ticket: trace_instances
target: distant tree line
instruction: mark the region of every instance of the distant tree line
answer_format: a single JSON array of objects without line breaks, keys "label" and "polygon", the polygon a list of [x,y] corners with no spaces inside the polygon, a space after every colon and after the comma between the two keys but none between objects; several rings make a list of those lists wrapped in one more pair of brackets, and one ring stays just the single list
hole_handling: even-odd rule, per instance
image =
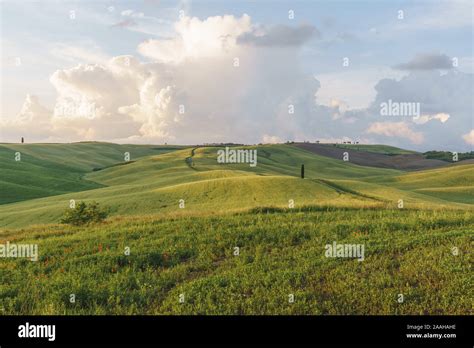
[{"label": "distant tree line", "polygon": [[[442,160],[448,162],[454,162],[453,159],[453,153],[448,151],[428,151],[423,154],[425,158],[429,159],[433,159]],[[470,151],[472,152],[458,153],[458,161],[460,161],[470,159],[474,159],[474,151]]]}]

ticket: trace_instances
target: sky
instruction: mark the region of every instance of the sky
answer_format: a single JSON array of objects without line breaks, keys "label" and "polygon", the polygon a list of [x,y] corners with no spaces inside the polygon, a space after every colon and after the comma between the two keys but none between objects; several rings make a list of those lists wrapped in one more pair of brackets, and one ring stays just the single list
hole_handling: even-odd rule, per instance
[{"label": "sky", "polygon": [[469,0],[429,1],[323,0],[290,1],[274,0],[167,1],[159,0],[112,1],[21,1],[5,0],[0,2],[1,18],[1,69],[0,142],[18,142],[22,136],[28,142],[107,141],[121,143],[154,144],[195,144],[221,142],[254,144],[292,141],[353,142],[391,145],[418,150],[472,151],[474,143],[473,104],[474,60],[473,3]]}]

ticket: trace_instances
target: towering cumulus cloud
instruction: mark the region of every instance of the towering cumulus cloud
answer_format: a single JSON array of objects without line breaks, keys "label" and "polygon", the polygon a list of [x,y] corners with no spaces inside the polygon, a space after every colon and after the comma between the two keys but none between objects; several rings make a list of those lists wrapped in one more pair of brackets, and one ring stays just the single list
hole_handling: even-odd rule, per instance
[{"label": "towering cumulus cloud", "polygon": [[[327,105],[318,104],[317,94],[320,84],[308,67],[303,68],[301,56],[304,46],[318,41],[322,36],[316,27],[306,24],[264,26],[254,23],[247,14],[240,17],[225,15],[201,19],[184,16],[172,25],[173,35],[165,38],[145,40],[137,45],[137,55],[125,55],[101,60],[96,64],[80,64],[71,68],[57,70],[49,78],[57,93],[55,104],[44,107],[32,96],[28,96],[22,109],[15,119],[2,122],[2,139],[15,142],[20,134],[28,134],[37,141],[62,141],[101,140],[138,143],[271,142],[294,140],[348,141],[352,140],[428,148],[453,147],[458,150],[472,145],[470,113],[466,108],[472,95],[472,75],[458,71],[449,65],[450,59],[447,55],[418,55],[407,63],[393,66],[407,74],[400,79],[384,79],[375,84],[376,96],[372,104],[363,109],[355,110],[342,101],[334,99]],[[387,118],[380,114],[380,105],[389,101],[398,102],[420,102],[422,111],[418,117]]]},{"label": "towering cumulus cloud", "polygon": [[[52,126],[45,138],[67,141],[95,139],[100,140],[146,142],[162,142],[169,141],[182,142],[240,141],[257,142],[268,139],[295,137],[302,128],[298,126],[299,114],[313,107],[314,95],[320,84],[315,80],[310,81],[299,69],[298,47],[318,33],[312,26],[282,26],[267,28],[254,26],[247,14],[239,18],[228,15],[203,19],[184,17],[174,24],[175,34],[173,38],[143,41],[136,49],[145,59],[141,62],[134,56],[118,56],[103,64],[82,64],[70,69],[57,70],[50,79],[58,94],[56,102],[48,119]],[[288,104],[295,105],[295,117],[289,117]]]}]

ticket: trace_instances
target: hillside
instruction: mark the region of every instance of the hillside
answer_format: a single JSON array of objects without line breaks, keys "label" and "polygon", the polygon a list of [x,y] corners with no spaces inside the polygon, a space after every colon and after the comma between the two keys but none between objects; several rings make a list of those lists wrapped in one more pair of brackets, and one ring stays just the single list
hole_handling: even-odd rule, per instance
[{"label": "hillside", "polygon": [[409,151],[381,145],[358,145],[336,144],[295,143],[294,146],[301,148],[319,155],[340,160],[343,159],[344,153],[348,153],[350,162],[358,165],[382,168],[387,168],[401,170],[421,170],[445,166],[448,164],[444,161],[436,159],[427,159],[421,154]]},{"label": "hillside", "polygon": [[455,164],[447,167],[403,175],[395,178],[394,187],[410,189],[416,192],[446,200],[474,205],[474,164]]},{"label": "hillside", "polygon": [[[130,155],[130,160],[133,161],[141,157],[175,150],[177,147],[157,146],[122,145],[116,144],[92,142],[61,144],[0,144],[0,160],[2,164],[2,169],[0,179],[0,204],[22,201],[34,198],[58,195],[70,192],[84,191],[104,186],[84,178],[85,174],[105,167],[124,162],[124,156],[127,151]],[[15,160],[15,153],[20,153],[20,161]]]},{"label": "hillside", "polygon": [[336,144],[336,147],[341,148],[349,149],[357,151],[361,151],[381,154],[388,155],[416,154],[417,152],[415,151],[403,149],[396,147],[387,145],[375,144]]},{"label": "hillside", "polygon": [[[296,210],[276,213],[248,213],[207,216],[160,217],[156,215],[131,218],[114,218],[103,224],[79,228],[62,225],[41,226],[3,232],[0,239],[39,244],[40,257],[38,262],[5,258],[0,265],[2,281],[0,295],[0,311],[5,314],[90,314],[189,314],[239,315],[272,314],[353,315],[382,314],[469,314],[472,310],[470,267],[472,263],[471,242],[474,229],[474,215],[463,211],[432,211],[372,209],[318,209],[300,211]],[[354,259],[325,258],[325,245],[334,241],[345,243],[365,243],[365,262]],[[69,303],[69,294],[76,294],[76,303]],[[397,303],[398,294],[404,294],[404,304]],[[295,303],[288,303],[289,294],[295,295]],[[452,254],[453,245],[457,247],[458,257]],[[130,247],[130,256],[123,255],[126,247]],[[179,302],[180,295],[184,295],[184,303]],[[235,247],[239,247],[239,254],[235,256]]]},{"label": "hillside", "polygon": [[[458,164],[415,172],[363,166],[319,155],[291,145],[268,145],[245,148],[258,150],[258,164],[219,164],[216,159],[218,147],[132,147],[132,162],[121,162],[121,152],[129,147],[110,144],[69,144],[64,146],[28,145],[20,167],[8,163],[8,184],[22,186],[24,190],[11,191],[19,202],[0,204],[0,241],[38,244],[39,262],[7,257],[0,264],[0,312],[6,314],[306,314],[318,315],[333,314],[468,314],[472,309],[469,293],[470,244],[474,233],[473,164]],[[75,227],[57,223],[71,201],[96,201],[111,212],[109,218],[101,223]],[[325,246],[334,242],[365,245],[364,261],[325,257]],[[29,200],[30,185],[43,189],[37,193],[54,195]],[[17,145],[2,149],[9,161]],[[64,178],[64,193],[55,186],[60,178]],[[305,179],[299,178],[302,163],[305,167]],[[25,182],[20,169],[31,172]],[[76,294],[76,303],[69,302],[69,294]],[[404,304],[396,300],[400,293],[404,295]],[[294,295],[295,303],[288,303],[288,295]],[[404,203],[403,209],[397,208],[400,198]],[[128,247],[131,255],[123,254]]]},{"label": "hillside", "polygon": [[[386,205],[395,207],[400,198],[412,207],[453,208],[467,209],[471,203],[469,190],[463,189],[452,196],[446,191],[437,193],[442,185],[436,182],[442,178],[445,169],[408,174],[396,170],[361,166],[322,156],[288,145],[266,145],[258,147],[258,166],[252,167],[247,164],[220,164],[216,162],[217,147],[205,147],[181,149],[162,147],[131,148],[127,145],[99,144],[66,145],[62,156],[59,146],[31,145],[23,152],[27,155],[21,165],[25,167],[44,160],[42,170],[33,171],[25,183],[21,176],[11,175],[9,180],[11,184],[28,186],[31,180],[51,194],[60,193],[53,196],[27,200],[29,195],[22,196],[22,190],[13,191],[17,199],[27,201],[0,205],[0,216],[3,226],[24,226],[34,223],[56,223],[71,201],[94,200],[111,210],[112,215],[163,214],[205,214],[237,211],[264,206],[288,207],[290,200],[294,201],[296,207],[307,205],[362,207]],[[472,166],[459,165],[457,170],[447,170],[446,175],[448,181],[456,184],[451,188],[470,186]],[[57,181],[53,175],[62,176],[57,168],[75,175],[71,180],[66,174],[65,192],[55,191]],[[131,149],[136,159],[124,165],[115,165],[124,149]],[[299,178],[301,163],[305,165],[305,180]],[[76,162],[71,152],[80,150],[80,162]],[[195,164],[191,167],[185,161],[191,155]],[[185,209],[178,208],[178,204],[181,199],[185,202]],[[81,187],[77,182],[90,184],[85,188]],[[145,156],[149,152],[161,154]],[[104,169],[92,171],[101,165]]]}]

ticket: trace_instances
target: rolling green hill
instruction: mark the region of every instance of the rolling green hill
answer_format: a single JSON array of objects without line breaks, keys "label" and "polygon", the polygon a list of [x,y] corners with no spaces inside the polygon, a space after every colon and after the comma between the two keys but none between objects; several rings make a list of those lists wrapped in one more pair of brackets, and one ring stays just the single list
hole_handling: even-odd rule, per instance
[{"label": "rolling green hill", "polygon": [[396,184],[408,188],[439,187],[469,186],[473,186],[474,180],[474,164],[469,164],[465,165],[451,165],[447,167],[422,171],[414,173],[409,173],[395,178]]},{"label": "rolling green hill", "polygon": [[[474,234],[473,193],[474,164],[455,164],[438,169],[413,172],[362,166],[323,156],[289,145],[269,145],[245,148],[258,149],[258,165],[216,163],[218,147],[187,148],[83,143],[62,145],[0,145],[0,154],[6,170],[1,183],[3,202],[0,206],[0,242],[33,243],[39,247],[39,262],[18,258],[5,258],[0,264],[0,314],[11,314],[469,314],[472,309],[470,275],[469,269],[472,259],[469,252]],[[102,223],[74,227],[57,223],[71,201],[98,201],[100,206],[110,209],[110,217]],[[333,243],[362,243],[366,248],[364,261],[324,257],[325,244]],[[14,151],[22,151],[22,163],[11,161]],[[123,163],[124,150],[131,151],[131,161]],[[305,164],[305,179],[299,178],[301,164]],[[69,303],[69,294],[76,294],[76,304]],[[397,209],[399,199],[404,200],[404,209]],[[401,292],[405,298],[404,304],[396,300]],[[288,303],[289,294],[295,295],[295,303]],[[185,296],[184,304],[178,301],[181,295]],[[123,254],[130,247],[130,255]]]},{"label": "rolling green hill", "polygon": [[[7,182],[3,184],[7,198],[23,201],[0,205],[0,216],[3,226],[24,226],[34,223],[56,223],[71,201],[97,201],[103,206],[108,207],[113,215],[204,213],[218,213],[232,211],[240,211],[261,206],[287,207],[292,199],[296,207],[310,205],[357,206],[361,207],[386,205],[394,207],[400,198],[412,207],[469,208],[471,191],[463,189],[457,192],[456,188],[472,184],[473,165],[457,165],[440,169],[407,174],[396,170],[360,166],[334,159],[316,155],[310,152],[287,145],[272,145],[258,146],[258,166],[252,167],[247,164],[219,164],[216,160],[218,147],[200,147],[195,150],[165,147],[95,144],[67,144],[61,156],[60,145],[29,145],[22,152],[24,156],[22,162],[7,161]],[[48,192],[52,196],[35,199],[27,199],[37,192],[28,190],[31,181],[41,188],[43,195]],[[119,162],[124,150],[129,150],[135,160],[127,163]],[[15,175],[14,165],[24,166],[29,175]],[[301,163],[305,165],[305,180],[299,179]],[[455,194],[439,191],[440,187],[450,186]],[[21,145],[2,150],[4,154],[18,149]],[[192,156],[194,165],[189,167],[185,159]],[[179,209],[178,202],[184,199],[185,209]],[[99,167],[104,169],[92,171]]]},{"label": "rolling green hill", "polygon": [[407,150],[392,146],[386,145],[377,145],[355,144],[337,144],[336,146],[340,148],[345,148],[355,150],[365,151],[375,153],[390,155],[413,154],[418,152],[415,151]]},{"label": "rolling green hill", "polygon": [[[119,163],[124,163],[124,153],[129,152],[131,161],[147,155],[164,153],[175,150],[177,147],[155,146],[121,145],[108,143],[85,142],[69,144],[0,144],[0,160],[2,164],[0,179],[0,204],[21,201],[41,197],[59,195],[64,193],[82,191],[102,187],[102,185],[84,178],[86,173]],[[16,153],[20,153],[20,160],[16,162],[15,157]]]},{"label": "rolling green hill", "polygon": [[[119,217],[110,219],[104,224],[82,227],[59,225],[39,226],[26,229],[5,231],[0,234],[0,239],[24,243],[38,243],[39,262],[22,259],[4,259],[0,264],[0,313],[5,314],[82,315],[125,314],[212,314],[216,315],[309,314],[315,315],[336,314],[384,315],[391,314],[472,314],[471,246],[474,227],[474,214],[459,210],[433,211],[377,209],[342,209],[303,211],[296,210],[276,213],[246,213],[206,216],[160,217],[156,215],[127,218]],[[364,243],[366,260],[325,258],[325,245],[334,241],[345,243]],[[69,302],[70,294],[76,294],[76,303]],[[397,302],[398,294],[404,294],[404,303]],[[294,294],[294,304],[287,301],[290,294]],[[128,256],[123,253],[127,246],[131,252]],[[452,252],[452,247],[458,248],[457,257]],[[184,295],[184,303],[179,302],[180,295]],[[239,247],[239,254],[235,256],[235,247]]]},{"label": "rolling green hill", "polygon": [[474,164],[463,165],[455,164],[448,167],[423,171],[418,173],[412,173],[397,177],[394,186],[412,190],[415,192],[449,201],[470,204],[474,204]]}]

